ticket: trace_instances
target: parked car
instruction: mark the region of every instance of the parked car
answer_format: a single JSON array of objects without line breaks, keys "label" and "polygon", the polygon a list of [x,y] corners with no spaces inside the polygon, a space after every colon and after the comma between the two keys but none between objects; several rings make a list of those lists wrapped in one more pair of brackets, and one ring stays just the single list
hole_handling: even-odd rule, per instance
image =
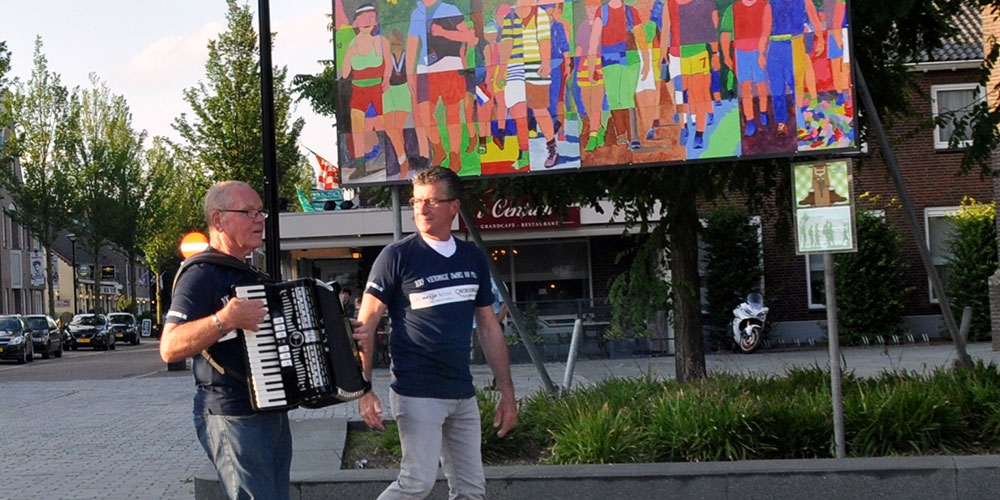
[{"label": "parked car", "polygon": [[15,360],[21,364],[33,361],[34,357],[33,343],[30,334],[26,328],[22,318],[18,315],[6,315],[0,317],[0,359],[8,359]]},{"label": "parked car", "polygon": [[61,358],[64,348],[64,343],[62,334],[55,320],[46,315],[25,315],[23,318],[24,322],[32,337],[34,352],[42,355],[42,359],[47,359],[53,355],[57,358]]},{"label": "parked car", "polygon": [[140,342],[140,335],[139,330],[135,316],[130,313],[111,313],[107,316],[111,325],[110,328],[114,335],[116,340],[126,341],[131,345],[138,345]]},{"label": "parked car", "polygon": [[70,332],[75,340],[71,348],[75,351],[80,347],[93,347],[95,350],[99,348],[104,350],[115,349],[116,340],[110,329],[110,325],[106,316],[102,314],[94,314],[91,313],[75,315],[69,325]]}]

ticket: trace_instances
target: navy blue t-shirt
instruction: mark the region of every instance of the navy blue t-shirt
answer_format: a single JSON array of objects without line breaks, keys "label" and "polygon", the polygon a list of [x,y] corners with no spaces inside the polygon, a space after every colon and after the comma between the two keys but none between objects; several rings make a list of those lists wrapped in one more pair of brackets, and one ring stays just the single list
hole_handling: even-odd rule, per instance
[{"label": "navy blue t-shirt", "polygon": [[[243,344],[235,329],[208,349],[212,357],[225,368],[235,370],[240,373],[223,375],[213,368],[201,354],[192,358],[192,369],[197,388],[194,400],[194,411],[196,415],[210,414],[235,416],[254,414],[245,377],[247,373]],[[184,323],[209,316],[219,311],[229,299],[230,285],[260,282],[258,277],[251,272],[207,263],[198,263],[190,266],[180,275],[173,293],[172,302],[165,321],[169,323]]]},{"label": "navy blue t-shirt", "polygon": [[472,398],[475,394],[469,363],[472,321],[476,307],[490,306],[493,302],[488,266],[483,253],[471,243],[456,240],[456,252],[447,258],[429,247],[419,235],[415,234],[385,247],[375,261],[365,290],[387,305],[391,323],[390,342],[392,381],[391,388],[403,396],[448,399]]}]

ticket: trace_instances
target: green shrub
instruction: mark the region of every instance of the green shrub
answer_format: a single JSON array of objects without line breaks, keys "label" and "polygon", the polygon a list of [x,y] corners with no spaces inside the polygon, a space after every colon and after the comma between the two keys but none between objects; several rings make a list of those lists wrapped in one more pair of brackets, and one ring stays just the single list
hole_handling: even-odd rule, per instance
[{"label": "green shrub", "polygon": [[704,284],[706,289],[707,315],[711,343],[718,349],[732,345],[731,323],[733,318],[732,310],[745,300],[746,294],[760,291],[763,272],[759,226],[751,223],[750,216],[744,209],[726,206],[715,209],[708,217],[707,225],[702,231],[702,240],[707,248]]},{"label": "green shrub", "polygon": [[[498,457],[520,457],[562,464],[814,458],[835,457],[830,379],[827,369],[815,366],[790,370],[783,376],[743,376],[727,374],[688,384],[648,376],[631,379],[618,378],[584,386],[555,399],[541,390],[521,400],[518,426],[507,437],[497,440],[492,424],[496,395],[479,394],[483,423],[483,454],[488,464]],[[1000,368],[980,362],[970,371],[939,370],[932,373],[886,372],[874,378],[860,378],[845,372],[842,381],[847,454],[860,457],[952,453],[1000,453]]]},{"label": "green shrub", "polygon": [[902,376],[894,379],[890,377],[883,378],[880,383],[862,383],[857,385],[858,390],[850,392],[844,403],[847,434],[847,447],[849,455],[865,457],[918,454],[933,450],[950,453],[971,449],[971,440],[959,407],[950,400],[951,385],[941,378],[923,379]]},{"label": "green shrub", "polygon": [[859,210],[856,215],[858,251],[851,253],[840,253],[835,255],[835,273],[839,326],[839,339],[842,345],[860,345],[862,336],[880,335],[885,337],[901,333],[901,323],[906,297],[913,291],[912,287],[906,288],[899,286],[908,268],[900,254],[901,236],[883,217],[864,211]]},{"label": "green shrub", "polygon": [[952,309],[957,317],[961,317],[962,311],[966,306],[972,307],[973,314],[968,339],[972,341],[989,340],[991,327],[988,280],[997,268],[997,238],[995,222],[995,203],[983,204],[967,197],[962,203],[960,210],[948,218],[955,224],[948,242],[951,255],[947,263],[948,274],[947,291]]},{"label": "green shrub", "polygon": [[611,322],[603,336],[607,339],[642,338],[651,336],[647,324],[660,311],[669,310],[671,289],[664,272],[668,267],[665,252],[657,239],[647,237],[646,239],[615,257],[618,262],[631,256],[632,262],[628,271],[615,277],[609,291],[608,301],[611,305]]}]

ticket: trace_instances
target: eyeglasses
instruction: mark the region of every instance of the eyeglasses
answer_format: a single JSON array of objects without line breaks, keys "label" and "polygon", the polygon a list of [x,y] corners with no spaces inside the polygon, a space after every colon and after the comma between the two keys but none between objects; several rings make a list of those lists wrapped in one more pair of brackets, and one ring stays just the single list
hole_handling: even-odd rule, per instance
[{"label": "eyeglasses", "polygon": [[415,208],[419,206],[426,206],[433,209],[436,208],[443,203],[454,201],[458,198],[448,198],[444,199],[430,198],[423,199],[413,198],[409,198],[409,205]]},{"label": "eyeglasses", "polygon": [[259,216],[265,219],[267,218],[269,214],[266,210],[239,210],[223,209],[219,209],[219,211],[226,212],[230,212],[241,213],[247,217],[251,219],[255,219]]}]

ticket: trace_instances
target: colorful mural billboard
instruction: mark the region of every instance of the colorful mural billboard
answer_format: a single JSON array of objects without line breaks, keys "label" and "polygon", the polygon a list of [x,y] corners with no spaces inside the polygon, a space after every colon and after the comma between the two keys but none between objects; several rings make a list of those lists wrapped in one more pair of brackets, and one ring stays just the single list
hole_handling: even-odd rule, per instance
[{"label": "colorful mural billboard", "polygon": [[693,161],[823,154],[856,149],[855,116],[850,65],[848,6],[843,0],[334,0],[339,160],[344,185],[403,182],[428,165],[444,166],[468,177],[666,164]]}]

